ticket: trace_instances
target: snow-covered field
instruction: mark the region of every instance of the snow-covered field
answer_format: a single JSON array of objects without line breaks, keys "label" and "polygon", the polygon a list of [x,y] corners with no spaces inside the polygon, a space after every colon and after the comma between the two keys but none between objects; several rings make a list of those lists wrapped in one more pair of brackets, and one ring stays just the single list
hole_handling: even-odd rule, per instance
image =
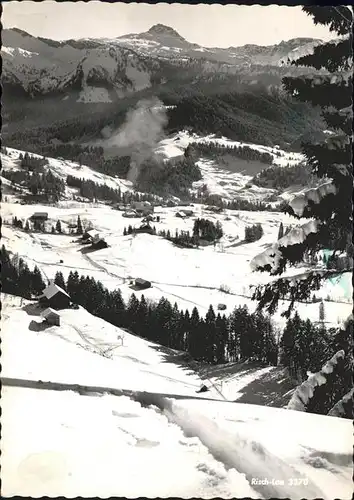
[{"label": "snow-covered field", "polygon": [[[249,286],[269,282],[271,278],[267,273],[253,272],[250,264],[251,260],[276,240],[280,222],[285,226],[299,222],[283,213],[227,211],[220,214],[213,214],[200,204],[193,207],[194,215],[186,219],[176,218],[177,208],[156,207],[155,214],[160,216],[160,223],[154,223],[157,230],[169,229],[173,235],[176,229],[192,231],[194,221],[198,216],[221,222],[225,234],[217,245],[191,249],[179,248],[161,237],[145,234],[123,236],[123,229],[130,224],[140,226],[140,219],[127,219],[118,211],[104,205],[84,208],[44,207],[49,215],[49,227],[59,219],[64,228],[79,215],[84,222],[90,221],[93,226],[108,243],[108,248],[88,253],[82,253],[82,248],[76,241],[75,236],[44,233],[27,233],[6,224],[11,221],[13,214],[24,220],[36,211],[43,211],[43,206],[4,203],[2,207],[3,226],[2,231],[3,242],[10,251],[17,253],[33,266],[37,264],[44,276],[51,280],[59,269],[66,278],[71,270],[75,270],[84,275],[89,275],[99,280],[110,289],[120,288],[126,300],[131,294],[130,279],[139,277],[152,281],[152,288],[135,293],[157,301],[163,296],[178,304],[180,308],[192,310],[195,305],[203,316],[211,303],[216,310],[218,303],[224,303],[229,313],[235,306],[247,304],[252,311],[256,305],[251,299],[252,291]],[[337,302],[325,301],[326,321],[335,325],[347,317],[351,309],[351,288],[328,282],[321,293],[326,300],[328,295]],[[243,242],[245,226],[260,222],[265,234],[259,241],[247,244]],[[298,311],[303,317],[318,321],[319,309],[318,304],[298,304]],[[305,270],[305,267],[290,269],[288,274],[297,274]],[[283,325],[285,320],[279,316],[283,306],[274,318]]]},{"label": "snow-covered field", "polygon": [[62,327],[32,328],[39,319],[33,305],[20,298],[4,295],[2,317],[2,376],[36,380],[102,385],[161,393],[186,395],[185,400],[157,396],[155,404],[146,406],[133,397],[94,393],[83,395],[70,391],[60,392],[2,386],[2,491],[4,496],[124,496],[130,498],[142,497],[221,498],[247,497],[256,498],[303,498],[346,499],[351,497],[351,424],[349,420],[257,406],[220,401],[220,395],[212,389],[209,394],[216,401],[190,400],[201,383],[199,376],[190,370],[163,360],[164,355],[152,344],[125,332],[123,345],[116,339],[123,332],[81,309],[62,311]]}]

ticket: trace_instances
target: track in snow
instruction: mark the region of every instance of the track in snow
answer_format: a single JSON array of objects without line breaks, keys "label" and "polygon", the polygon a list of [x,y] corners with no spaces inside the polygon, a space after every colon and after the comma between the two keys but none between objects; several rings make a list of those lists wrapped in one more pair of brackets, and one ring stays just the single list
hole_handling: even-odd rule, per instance
[{"label": "track in snow", "polygon": [[[327,498],[317,485],[306,484],[307,477],[298,470],[268,451],[262,444],[252,439],[252,437],[241,433],[233,434],[219,427],[217,423],[201,414],[182,407],[173,399],[177,398],[146,394],[138,395],[133,398],[144,406],[151,406],[156,408],[166,416],[170,422],[180,427],[184,433],[186,437],[197,437],[214,458],[225,466],[226,470],[235,469],[238,473],[243,474],[252,488],[259,493],[260,498],[288,498],[299,500],[303,498]],[[253,478],[275,478],[284,484],[253,484]],[[295,487],[291,483],[293,479],[306,483]]]}]

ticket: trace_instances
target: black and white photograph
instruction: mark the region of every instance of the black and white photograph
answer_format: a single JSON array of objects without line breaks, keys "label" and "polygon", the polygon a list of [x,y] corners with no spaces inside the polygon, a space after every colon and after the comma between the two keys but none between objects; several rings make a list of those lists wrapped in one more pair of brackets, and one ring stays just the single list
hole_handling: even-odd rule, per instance
[{"label": "black and white photograph", "polygon": [[157,498],[334,500],[352,499],[353,400],[353,185],[352,140],[353,10],[351,6],[99,2],[11,1],[2,3],[1,268],[1,477],[3,497]]}]

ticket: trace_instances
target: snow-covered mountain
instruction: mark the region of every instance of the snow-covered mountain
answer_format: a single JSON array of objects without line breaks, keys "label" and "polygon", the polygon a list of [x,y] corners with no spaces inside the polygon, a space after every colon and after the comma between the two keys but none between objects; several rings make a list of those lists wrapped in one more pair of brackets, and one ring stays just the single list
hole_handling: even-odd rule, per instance
[{"label": "snow-covered mountain", "polygon": [[151,85],[149,70],[142,58],[130,50],[119,46],[108,46],[98,45],[89,49],[81,49],[68,44],[57,44],[39,39],[18,30],[3,30],[3,83],[21,87],[28,95],[63,93],[67,90],[75,90],[79,92],[78,101],[87,102],[109,102],[114,99],[114,94],[120,98],[128,93],[141,90]]},{"label": "snow-covered mountain", "polygon": [[298,38],[287,41],[283,41],[278,44],[269,46],[247,45],[239,47],[219,48],[207,48],[187,41],[173,29],[160,23],[151,27],[147,32],[138,34],[131,34],[116,38],[115,42],[134,49],[143,54],[153,54],[159,57],[163,56],[167,58],[185,57],[200,58],[219,62],[228,63],[233,66],[270,65],[281,65],[289,59],[295,59],[312,51],[314,46],[323,42],[319,39],[305,38]]},{"label": "snow-covered mountain", "polygon": [[16,28],[3,30],[2,35],[3,76],[2,81],[4,86],[33,97],[40,95],[61,95],[65,98],[67,92],[74,92],[77,102],[112,102],[134,92],[152,87],[157,84],[187,80],[191,82],[202,75],[239,74],[246,78],[252,76],[252,81],[262,80],[263,76],[279,79],[287,71],[297,71],[289,67],[285,68],[288,59],[293,59],[310,52],[321,40],[300,38],[265,47],[254,45],[246,45],[242,47],[218,48],[207,48],[188,42],[170,27],[159,24],[154,26],[145,33],[128,35],[111,39],[93,39],[71,40],[60,42],[36,37]]}]

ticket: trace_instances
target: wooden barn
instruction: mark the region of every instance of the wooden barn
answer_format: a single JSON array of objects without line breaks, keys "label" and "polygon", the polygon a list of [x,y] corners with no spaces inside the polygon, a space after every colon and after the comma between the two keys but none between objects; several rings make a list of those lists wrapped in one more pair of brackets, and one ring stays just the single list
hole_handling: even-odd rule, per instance
[{"label": "wooden barn", "polygon": [[183,209],[183,213],[188,217],[191,216],[195,215],[194,214],[193,210],[187,209]]},{"label": "wooden barn", "polygon": [[152,227],[149,223],[144,223],[146,224],[143,224],[137,228],[133,228],[133,233],[136,234],[141,233],[154,234],[154,231]]},{"label": "wooden barn", "polygon": [[43,294],[39,298],[39,302],[43,305],[45,305],[50,308],[57,309],[63,309],[67,308],[70,304],[71,300],[69,296],[66,291],[61,288],[53,282],[44,289]]},{"label": "wooden barn", "polygon": [[94,243],[99,241],[100,239],[100,235],[98,231],[93,229],[91,230],[85,231],[81,238],[82,240],[83,241],[87,243]]},{"label": "wooden barn", "polygon": [[92,240],[92,244],[90,248],[99,249],[107,248],[108,246],[107,242],[102,238],[99,237],[93,241]]},{"label": "wooden barn", "polygon": [[51,325],[60,326],[60,317],[59,313],[55,310],[51,308],[48,308],[41,312],[41,316],[47,324]]},{"label": "wooden barn", "polygon": [[127,211],[123,213],[123,217],[128,218],[135,218],[139,217],[138,213],[134,210],[127,210]]},{"label": "wooden barn", "polygon": [[48,220],[48,213],[46,212],[35,212],[30,218],[31,221],[34,222],[38,221],[39,222],[44,222]]},{"label": "wooden barn", "polygon": [[141,278],[137,278],[136,280],[135,278],[135,287],[142,290],[142,289],[146,289],[151,287],[152,285],[150,281]]},{"label": "wooden barn", "polygon": [[42,230],[44,227],[45,222],[48,220],[48,213],[46,212],[35,212],[29,219],[33,224],[33,228],[38,230]]},{"label": "wooden barn", "polygon": [[154,208],[150,202],[146,201],[136,201],[132,202],[131,207],[133,209],[138,213],[144,215],[148,215],[154,213]]},{"label": "wooden barn", "polygon": [[195,213],[191,210],[184,210],[186,209],[179,211],[176,213],[176,217],[183,218],[185,218],[193,215]]}]

